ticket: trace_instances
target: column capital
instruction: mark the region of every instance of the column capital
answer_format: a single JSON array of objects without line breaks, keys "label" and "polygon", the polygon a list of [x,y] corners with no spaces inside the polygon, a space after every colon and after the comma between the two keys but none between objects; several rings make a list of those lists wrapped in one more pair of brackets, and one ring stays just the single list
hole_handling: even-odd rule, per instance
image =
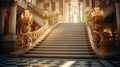
[{"label": "column capital", "polygon": [[17,0],[13,0],[11,4],[11,6],[16,6],[18,2]]}]

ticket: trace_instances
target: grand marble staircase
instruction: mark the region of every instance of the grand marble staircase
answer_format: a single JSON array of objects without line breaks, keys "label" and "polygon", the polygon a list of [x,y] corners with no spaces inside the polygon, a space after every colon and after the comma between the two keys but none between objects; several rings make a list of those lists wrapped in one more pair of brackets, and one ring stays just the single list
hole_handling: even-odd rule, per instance
[{"label": "grand marble staircase", "polygon": [[54,58],[52,57],[57,58],[97,58],[94,51],[93,51],[91,46],[89,40],[87,33],[87,31],[86,27],[84,23],[60,23],[54,30],[49,33],[47,37],[46,36],[44,40],[43,38],[43,41],[38,44],[32,49],[28,51],[23,54],[22,55],[22,56],[27,57],[39,57]]}]

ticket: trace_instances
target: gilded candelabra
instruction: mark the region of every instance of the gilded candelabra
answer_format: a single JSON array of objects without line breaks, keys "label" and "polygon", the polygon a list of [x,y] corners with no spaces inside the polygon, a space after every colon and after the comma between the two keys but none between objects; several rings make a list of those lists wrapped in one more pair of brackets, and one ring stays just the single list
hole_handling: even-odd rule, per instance
[{"label": "gilded candelabra", "polygon": [[92,20],[94,23],[98,23],[102,21],[103,19],[103,11],[99,8],[101,7],[95,7],[93,11],[91,12]]},{"label": "gilded candelabra", "polygon": [[29,11],[30,10],[25,10],[24,13],[21,14],[20,21],[21,21],[20,26],[20,33],[21,34],[17,35],[16,45],[17,43],[16,50],[18,50],[32,45],[32,41],[31,32],[31,26],[33,21],[32,16]]},{"label": "gilded candelabra", "polygon": [[30,28],[32,24],[33,20],[32,19],[32,14],[31,16],[29,10],[25,10],[24,13],[21,14],[21,29],[22,27],[20,35],[21,34],[23,33],[23,34],[27,33],[31,31],[31,28]]},{"label": "gilded candelabra", "polygon": [[101,7],[95,7],[93,11],[91,13],[91,19],[93,23],[93,27],[92,25],[93,30],[100,31],[101,28],[102,30],[101,26],[102,28],[102,24],[101,24],[103,20],[104,16],[103,15],[103,11],[99,8]]}]

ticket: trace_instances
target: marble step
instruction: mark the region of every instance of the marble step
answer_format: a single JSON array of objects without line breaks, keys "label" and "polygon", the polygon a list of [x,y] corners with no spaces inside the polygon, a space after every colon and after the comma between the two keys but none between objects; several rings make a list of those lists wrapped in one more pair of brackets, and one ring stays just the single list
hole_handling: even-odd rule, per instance
[{"label": "marble step", "polygon": [[[70,34],[68,35],[76,35],[74,34],[79,35],[86,35],[88,33],[81,31],[78,32],[74,31],[66,31],[65,29],[66,32],[58,30],[61,32],[54,31],[50,33],[55,34],[64,34],[64,35],[68,33]],[[72,33],[73,32],[75,33]]]},{"label": "marble step", "polygon": [[88,47],[80,48],[43,48],[39,47],[35,47],[32,49],[41,50],[71,50],[69,49],[73,50],[77,50],[82,49],[80,50],[85,49],[88,50],[86,49],[90,50],[93,49],[91,47],[87,48]]},{"label": "marble step", "polygon": [[48,36],[58,36],[59,38],[59,36],[63,37],[64,36],[69,37],[67,36],[72,37],[88,37],[88,35],[86,34],[71,34],[73,35],[69,34],[69,31],[68,33],[64,33],[60,34],[62,33],[56,34],[58,33],[54,34],[48,34]]},{"label": "marble step", "polygon": [[78,43],[46,43],[48,42],[44,43],[45,42],[41,43],[38,44],[42,45],[62,45],[60,46],[65,45],[70,45],[77,44],[82,46],[83,45],[90,45],[90,43],[85,43],[87,42],[82,43],[84,42]]},{"label": "marble step", "polygon": [[74,40],[74,42],[68,41],[69,42],[63,41],[59,42],[61,41],[56,42],[58,41],[54,42],[56,41],[51,42],[45,41],[44,42],[40,42],[40,44],[57,44],[55,45],[60,44],[90,44],[90,42],[84,41],[75,42]]},{"label": "marble step", "polygon": [[74,49],[72,48],[76,49],[74,48],[78,49],[76,48],[83,49],[88,49],[92,47],[90,46],[35,46],[35,48],[47,49],[48,48],[49,49],[54,48],[59,49],[57,48],[61,49],[59,48],[64,49],[62,48],[66,49],[68,48],[71,49],[69,48]]},{"label": "marble step", "polygon": [[70,47],[75,46],[92,46],[89,44],[85,45],[87,44],[44,44],[40,43],[36,45],[39,46],[72,46]]},{"label": "marble step", "polygon": [[69,23],[69,24],[60,23],[57,27],[48,34],[49,35],[45,37],[47,38],[43,38],[45,39],[41,41],[43,42],[39,42],[39,44],[38,44],[32,49],[28,51],[24,54],[21,56],[28,57],[37,57],[42,58],[40,57],[44,58],[42,57],[53,58],[97,58],[94,51],[93,51],[88,38],[87,30],[84,23],[82,24],[77,24],[79,25],[72,23],[73,24]]},{"label": "marble step", "polygon": [[36,57],[41,58],[41,57],[44,58],[72,58],[70,59],[75,58],[86,58],[84,59],[91,58],[97,58],[96,55],[67,55],[55,54],[25,54],[21,56],[28,57],[35,58],[33,57],[38,58]]},{"label": "marble step", "polygon": [[81,34],[85,34],[87,32],[85,31],[76,31],[68,30],[70,31],[64,30],[65,31],[55,30],[54,32],[54,30],[50,33],[66,33],[73,34],[71,33],[75,34],[73,33],[74,31],[76,35],[78,33]]},{"label": "marble step", "polygon": [[66,51],[60,52],[62,51],[29,51],[25,53],[30,54],[55,54],[68,55],[92,55],[93,54],[94,55],[96,53],[92,52],[85,51],[83,52],[75,52],[71,51],[71,52]]},{"label": "marble step", "polygon": [[87,35],[83,34],[85,35],[71,35],[67,34],[69,35],[65,34],[60,34],[62,35],[49,35],[49,37],[87,37]]},{"label": "marble step", "polygon": [[83,27],[83,28],[79,26],[72,26],[70,27],[66,26],[68,27],[62,26],[57,26],[59,27],[55,27],[57,28],[53,30],[70,30],[79,31],[76,29],[83,30],[88,28]]},{"label": "marble step", "polygon": [[86,25],[59,25],[56,27],[60,28],[58,27],[62,28],[60,27],[67,28],[71,28],[71,29],[75,27],[84,27]]},{"label": "marble step", "polygon": [[48,35],[50,37],[59,37],[57,38],[62,37],[73,37],[73,38],[77,37],[82,38],[87,37],[88,39],[88,36],[86,35],[71,35],[67,34],[69,35],[65,34],[60,34],[62,35],[50,35],[52,36]]},{"label": "marble step", "polygon": [[74,37],[71,36],[67,37],[62,37],[64,36],[58,37],[50,37],[48,35],[46,39],[88,39],[87,35],[86,37],[76,37],[78,36]]},{"label": "marble step", "polygon": [[47,38],[43,40],[44,42],[44,40],[49,41],[89,41],[88,37],[86,40],[86,38],[80,39],[82,38],[76,38],[72,39],[68,38],[69,39],[65,38],[67,39],[61,39],[63,38],[59,39],[61,38],[56,39],[58,38],[50,39]]},{"label": "marble step", "polygon": [[91,49],[69,49],[71,48],[63,49],[55,49],[57,48],[49,49],[45,49],[35,48],[30,50],[31,51],[74,51],[78,52],[83,51],[94,51]]},{"label": "marble step", "polygon": [[73,28],[76,27],[84,27],[86,25],[59,25],[56,27],[68,27],[72,29],[73,26]]},{"label": "marble step", "polygon": [[73,41],[69,40],[58,40],[60,41],[56,40],[50,40],[52,41],[48,40],[45,40],[44,43],[46,42],[51,43],[61,43],[59,42],[64,43],[85,43],[83,42],[89,43],[89,40],[76,40],[78,41],[74,40]]}]

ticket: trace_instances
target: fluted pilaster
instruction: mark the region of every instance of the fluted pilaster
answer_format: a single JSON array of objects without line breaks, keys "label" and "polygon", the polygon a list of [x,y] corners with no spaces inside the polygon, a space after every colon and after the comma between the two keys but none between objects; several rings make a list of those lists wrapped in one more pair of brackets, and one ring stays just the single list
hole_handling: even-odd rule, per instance
[{"label": "fluted pilaster", "polygon": [[116,3],[116,12],[117,24],[117,29],[119,34],[118,35],[120,38],[120,3]]},{"label": "fluted pilaster", "polygon": [[4,32],[4,13],[3,9],[1,9],[0,14],[0,37],[3,36]]},{"label": "fluted pilaster", "polygon": [[[18,2],[14,1],[11,3],[10,10],[9,8],[10,11],[9,22],[8,26],[9,24],[8,34],[6,34],[6,36],[4,38],[4,47],[3,52],[5,53],[9,53],[14,50],[14,49],[16,45],[16,19],[17,7],[17,3]],[[6,51],[6,49],[7,49],[7,50]]]}]

